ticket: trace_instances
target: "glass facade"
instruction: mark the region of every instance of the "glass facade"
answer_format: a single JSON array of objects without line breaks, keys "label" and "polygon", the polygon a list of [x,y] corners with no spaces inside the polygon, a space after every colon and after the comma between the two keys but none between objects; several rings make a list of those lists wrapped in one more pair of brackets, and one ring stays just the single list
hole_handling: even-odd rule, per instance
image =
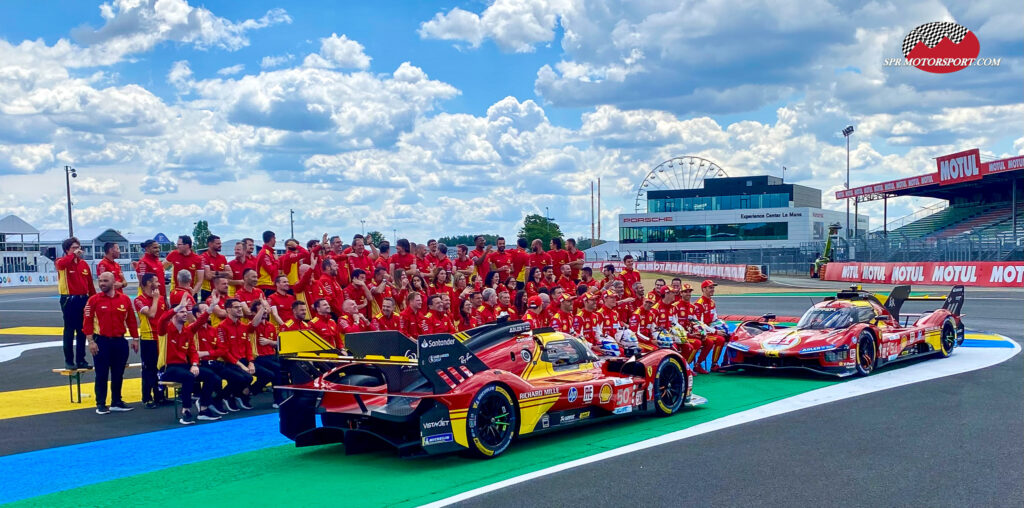
[{"label": "glass facade", "polygon": [[648,199],[648,212],[704,211],[713,210],[747,209],[764,208],[781,208],[790,206],[789,196],[786,192],[767,194],[716,196],[684,198]]},{"label": "glass facade", "polygon": [[776,240],[788,240],[788,222],[761,223],[754,223],[701,225],[650,226],[630,227],[619,227],[620,243],[655,243],[737,241]]}]

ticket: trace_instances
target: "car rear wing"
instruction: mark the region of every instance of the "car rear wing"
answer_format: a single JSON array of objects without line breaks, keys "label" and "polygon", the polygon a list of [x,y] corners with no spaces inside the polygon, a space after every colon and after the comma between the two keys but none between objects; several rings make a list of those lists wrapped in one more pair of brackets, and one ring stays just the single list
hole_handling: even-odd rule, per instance
[{"label": "car rear wing", "polygon": [[[899,322],[900,318],[900,310],[904,302],[909,301],[935,301],[944,297],[940,296],[923,295],[919,296],[910,296],[911,292],[911,286],[907,285],[901,285],[893,288],[885,302],[884,307],[893,317],[894,322]],[[964,301],[964,285],[955,285],[944,298],[943,308],[952,314],[959,316],[961,312]]]}]

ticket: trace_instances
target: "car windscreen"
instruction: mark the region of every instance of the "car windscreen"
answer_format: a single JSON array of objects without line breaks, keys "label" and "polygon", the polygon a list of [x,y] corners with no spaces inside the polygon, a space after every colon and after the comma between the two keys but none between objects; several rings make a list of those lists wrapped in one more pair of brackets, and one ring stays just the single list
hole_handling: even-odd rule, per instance
[{"label": "car windscreen", "polygon": [[797,324],[797,328],[802,329],[825,329],[846,328],[856,323],[869,321],[873,315],[873,311],[869,308],[851,307],[826,307],[824,308],[814,308],[810,309],[805,313]]}]

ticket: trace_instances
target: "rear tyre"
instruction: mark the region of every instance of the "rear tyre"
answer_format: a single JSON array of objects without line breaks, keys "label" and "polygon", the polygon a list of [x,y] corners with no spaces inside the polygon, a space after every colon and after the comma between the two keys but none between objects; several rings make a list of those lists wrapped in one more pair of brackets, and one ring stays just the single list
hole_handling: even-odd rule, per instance
[{"label": "rear tyre", "polygon": [[957,345],[957,333],[954,325],[948,319],[943,325],[940,337],[940,348],[939,352],[941,357],[945,358],[950,356]]},{"label": "rear tyre", "polygon": [[858,375],[865,376],[869,375],[874,370],[877,358],[877,347],[873,335],[868,331],[864,329],[859,336],[856,352],[857,356],[856,369]]},{"label": "rear tyre", "polygon": [[677,412],[683,405],[686,389],[685,369],[676,357],[669,357],[662,360],[658,367],[657,373],[654,380],[655,386],[655,405],[656,413],[660,416],[669,416]]},{"label": "rear tyre", "polygon": [[514,437],[516,428],[518,424],[515,404],[512,396],[506,387],[495,384],[490,384],[481,389],[474,397],[467,412],[466,427],[470,454],[482,458],[494,458],[504,452],[510,445]]}]

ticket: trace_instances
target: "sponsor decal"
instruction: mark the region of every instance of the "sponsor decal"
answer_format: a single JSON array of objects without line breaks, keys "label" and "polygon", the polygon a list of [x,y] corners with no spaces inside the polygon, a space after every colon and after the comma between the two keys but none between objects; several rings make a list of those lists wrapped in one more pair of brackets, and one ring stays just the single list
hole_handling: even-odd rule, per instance
[{"label": "sponsor decal", "polygon": [[800,349],[799,353],[802,354],[817,353],[821,352],[828,351],[835,349],[837,347],[834,345],[821,345],[823,346],[818,346]]},{"label": "sponsor decal", "polygon": [[423,429],[430,429],[437,428],[446,427],[450,426],[450,421],[446,419],[441,420],[432,422],[427,422],[423,424]]},{"label": "sponsor decal", "polygon": [[647,395],[648,399],[652,399],[653,397],[654,384],[648,384],[647,393]]},{"label": "sponsor decal", "polygon": [[542,417],[541,421],[542,425],[542,428],[548,428],[550,424],[549,414],[544,414]]},{"label": "sponsor decal", "polygon": [[833,262],[826,265],[824,281],[870,282],[887,284],[910,283],[943,285],[960,284],[967,286],[990,287],[1024,287],[1024,262],[1012,261],[1008,262],[932,262],[910,263],[839,263]]},{"label": "sponsor decal", "polygon": [[509,327],[508,332],[511,333],[522,333],[530,330],[530,326],[526,323],[522,323]]},{"label": "sponsor decal", "polygon": [[618,407],[613,410],[612,413],[615,414],[626,414],[632,412],[632,406],[621,406],[623,407]]},{"label": "sponsor decal", "polygon": [[602,385],[599,393],[600,403],[608,403],[611,399],[613,391],[611,385],[606,383]]},{"label": "sponsor decal", "polygon": [[647,366],[646,372],[647,370],[647,376],[650,377],[653,375],[653,367],[651,366]]},{"label": "sponsor decal", "polygon": [[426,339],[422,340],[420,346],[421,348],[432,347],[438,347],[451,346],[457,342],[454,338],[448,338],[446,339]]},{"label": "sponsor decal", "polygon": [[899,66],[908,65],[930,73],[952,73],[973,65],[980,65],[976,63],[980,50],[979,40],[971,30],[955,22],[947,21],[938,21],[919,25],[909,32],[902,42],[903,63],[892,62],[886,59],[886,66]]},{"label": "sponsor decal", "polygon": [[612,381],[614,385],[615,386],[632,385],[633,383],[632,379],[622,378],[612,378]]},{"label": "sponsor decal", "polygon": [[572,403],[576,401],[578,393],[577,388],[575,387],[571,387],[568,392],[567,399],[568,397],[568,402]]},{"label": "sponsor decal", "polygon": [[576,418],[576,415],[565,415],[560,418],[560,422],[561,424],[574,422]]},{"label": "sponsor decal", "polygon": [[636,391],[635,394],[635,400],[634,405],[636,406],[640,406],[643,402],[643,391]]},{"label": "sponsor decal", "polygon": [[526,400],[544,396],[557,395],[561,393],[559,388],[546,388],[546,389],[520,393],[519,400]]},{"label": "sponsor decal", "polygon": [[587,412],[581,412],[579,416],[580,420],[584,419],[589,418],[590,414],[591,414],[590,411],[585,411]]},{"label": "sponsor decal", "polygon": [[460,364],[464,365],[469,361],[472,356],[472,354],[467,352],[466,354],[459,356]]},{"label": "sponsor decal", "polygon": [[616,393],[616,404],[620,405],[624,405],[631,404],[633,399],[633,390],[631,387],[620,390]]},{"label": "sponsor decal", "polygon": [[979,167],[980,165],[980,151],[977,149],[970,150],[937,158],[937,164],[939,172],[939,181],[940,185],[945,185],[975,180],[982,178]]},{"label": "sponsor decal", "polygon": [[450,356],[448,353],[443,353],[445,354],[433,355],[428,356],[428,363],[437,363]]},{"label": "sponsor decal", "polygon": [[592,401],[594,394],[594,385],[588,385],[584,387],[583,400],[584,403],[589,403]]},{"label": "sponsor decal", "polygon": [[520,351],[520,356],[523,361],[529,363],[532,359],[532,354],[529,350],[525,349]]},{"label": "sponsor decal", "polygon": [[445,433],[436,435],[423,437],[422,442],[423,446],[427,446],[445,443],[449,443],[454,441],[454,437],[452,433]]},{"label": "sponsor decal", "polygon": [[782,336],[770,337],[762,340],[760,344],[762,349],[766,351],[781,351],[790,349],[798,345],[801,339],[800,335],[792,332]]}]

